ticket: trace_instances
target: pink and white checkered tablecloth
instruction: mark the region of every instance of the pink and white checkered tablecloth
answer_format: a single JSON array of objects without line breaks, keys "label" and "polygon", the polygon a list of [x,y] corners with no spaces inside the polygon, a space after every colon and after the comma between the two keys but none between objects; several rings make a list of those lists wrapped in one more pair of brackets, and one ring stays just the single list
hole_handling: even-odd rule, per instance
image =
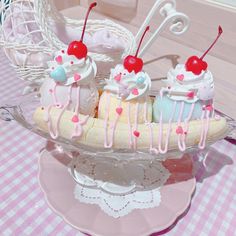
[{"label": "pink and white checkered tablecloth", "polygon": [[[15,122],[5,122],[0,120],[0,225],[0,235],[15,235],[19,236],[30,235],[83,235],[67,224],[49,208],[39,187],[37,176],[38,168],[38,161],[39,151],[45,146],[45,140],[23,128]],[[206,176],[199,174],[197,188],[190,208],[188,212],[167,235],[185,236],[194,235],[228,235],[226,236],[236,235],[236,164],[236,147],[225,141],[221,141],[215,145],[219,151],[227,155],[219,155],[215,163],[218,167],[216,171]],[[16,78],[14,70],[9,66],[7,61],[0,51],[0,102],[21,93],[25,84],[24,82]]]}]

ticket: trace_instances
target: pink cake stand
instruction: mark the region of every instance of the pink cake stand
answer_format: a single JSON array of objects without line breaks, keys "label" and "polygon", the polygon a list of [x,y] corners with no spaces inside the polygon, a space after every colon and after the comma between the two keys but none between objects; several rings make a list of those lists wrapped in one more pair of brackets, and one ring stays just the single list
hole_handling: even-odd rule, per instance
[{"label": "pink cake stand", "polygon": [[[124,236],[143,235],[148,235],[166,230],[176,223],[187,211],[191,201],[192,196],[194,192],[196,184],[195,178],[192,178],[192,160],[189,156],[189,154],[185,154],[181,160],[168,160],[162,163],[170,171],[171,175],[165,185],[160,188],[161,198],[161,202],[158,207],[142,210],[135,210],[123,217],[117,219],[109,216],[105,213],[96,205],[82,203],[75,199],[73,192],[76,184],[68,170],[69,159],[62,156],[56,159],[49,151],[44,150],[40,155],[39,164],[39,182],[46,199],[51,209],[63,218],[66,222],[80,231],[94,236],[103,235],[101,236],[120,235]],[[177,166],[175,162],[179,162]]]}]

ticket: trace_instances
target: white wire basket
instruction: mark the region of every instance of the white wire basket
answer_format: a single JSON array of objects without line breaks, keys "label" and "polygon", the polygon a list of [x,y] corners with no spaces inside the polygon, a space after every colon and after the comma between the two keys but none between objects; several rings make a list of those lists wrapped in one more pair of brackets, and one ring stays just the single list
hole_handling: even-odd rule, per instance
[{"label": "white wire basket", "polygon": [[[29,81],[29,85],[25,92],[40,85],[46,75],[47,61],[52,59],[53,52],[59,49],[68,47],[58,36],[54,31],[56,27],[63,27],[63,29],[70,27],[78,31],[83,29],[84,19],[80,20],[76,20],[63,16],[55,7],[52,0],[9,0],[4,4],[3,2],[0,10],[2,27],[0,33],[0,45],[3,49],[11,64],[15,69],[19,78]],[[176,11],[176,4],[175,0],[157,0],[147,17],[145,21],[135,36],[126,28],[108,19],[100,20],[88,20],[86,32],[91,35],[100,30],[106,29],[113,35],[121,40],[125,45],[123,51],[118,51],[98,52],[89,50],[89,55],[96,61],[98,69],[98,73],[97,77],[102,78],[106,78],[109,74],[111,67],[120,62],[127,55],[135,51],[136,47],[136,43],[140,38],[143,31],[150,22],[155,13],[158,9],[164,20],[150,39],[140,52],[141,55],[146,51],[165,27],[169,25],[169,30],[175,34],[182,34],[187,30],[189,23],[188,17],[184,14]]]}]

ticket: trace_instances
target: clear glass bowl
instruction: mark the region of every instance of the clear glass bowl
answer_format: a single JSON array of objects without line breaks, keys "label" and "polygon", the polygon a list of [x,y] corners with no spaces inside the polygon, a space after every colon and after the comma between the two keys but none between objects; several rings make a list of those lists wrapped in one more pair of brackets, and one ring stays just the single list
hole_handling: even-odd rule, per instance
[{"label": "clear glass bowl", "polygon": [[[59,138],[55,140],[47,133],[37,128],[32,118],[36,108],[40,106],[40,99],[38,93],[37,92],[17,97],[1,106],[0,107],[0,118],[6,121],[15,121],[27,129],[47,139],[49,143],[53,143],[53,148],[49,150],[45,149],[47,155],[54,157],[58,157],[64,161],[69,161],[67,162],[71,175],[78,184],[90,188],[98,188],[104,191],[114,194],[123,194],[132,192],[138,190],[145,190],[160,187],[163,183],[152,184],[148,183],[144,185],[140,178],[144,172],[149,173],[150,167],[153,171],[155,168],[155,173],[156,177],[161,176],[163,173],[159,167],[159,163],[163,164],[165,160],[178,159],[181,167],[183,164],[183,157],[190,157],[187,159],[194,159],[198,158],[202,160],[208,155],[210,143],[209,143],[205,150],[200,150],[196,147],[189,147],[185,152],[181,152],[178,150],[171,150],[166,154],[153,155],[148,152],[130,151],[132,150],[100,149],[94,148],[89,146],[81,145],[70,140],[59,137]],[[226,118],[230,129],[220,138],[229,138],[231,141],[236,139],[236,124],[234,120],[218,112],[218,114]],[[102,167],[104,169],[98,171],[100,175],[89,174],[87,170],[92,166]],[[87,164],[81,170],[81,166],[83,166],[84,160],[89,160]],[[176,166],[176,161],[172,163]],[[184,173],[186,168],[182,168]],[[108,177],[105,173],[110,173]],[[193,177],[191,174],[189,178]]]},{"label": "clear glass bowl", "polygon": [[[25,128],[53,142],[58,144],[63,151],[67,153],[77,153],[84,154],[87,156],[99,158],[104,159],[110,158],[111,159],[127,161],[128,160],[163,160],[171,158],[171,159],[175,158],[177,159],[182,157],[186,153],[190,153],[198,151],[198,146],[188,147],[185,152],[181,152],[178,150],[170,150],[165,154],[151,154],[147,151],[136,151],[124,149],[115,149],[95,148],[91,146],[82,145],[75,142],[71,140],[60,137],[56,139],[52,139],[48,133],[41,130],[37,127],[32,118],[33,114],[37,107],[40,107],[40,100],[38,92],[22,95],[6,103],[0,107],[0,118],[6,121],[15,121]],[[228,117],[221,113],[217,112],[219,116],[224,116],[227,120],[229,128],[227,132],[218,139],[230,138],[233,139],[235,138],[236,122],[232,118]],[[215,140],[211,143],[208,143],[206,148],[212,144],[219,140]]]}]

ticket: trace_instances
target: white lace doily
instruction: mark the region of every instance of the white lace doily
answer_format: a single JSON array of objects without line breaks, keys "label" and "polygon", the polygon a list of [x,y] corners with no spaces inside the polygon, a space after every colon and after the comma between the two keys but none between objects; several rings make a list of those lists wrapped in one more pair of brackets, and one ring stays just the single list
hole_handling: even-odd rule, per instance
[{"label": "white lace doily", "polygon": [[74,193],[76,199],[83,203],[98,205],[106,214],[116,218],[124,216],[128,214],[135,209],[144,209],[156,207],[161,203],[161,197],[159,188],[165,184],[170,175],[169,171],[158,161],[146,161],[142,160],[133,162],[122,162],[118,161],[112,162],[105,159],[93,159],[83,155],[76,158],[75,157],[69,165],[69,170],[76,182],[78,183],[75,188]]},{"label": "white lace doily", "polygon": [[83,203],[91,204],[95,204],[99,206],[105,213],[112,217],[117,218],[122,217],[128,214],[135,209],[145,209],[159,206],[161,200],[161,196],[159,188],[154,190],[146,191],[137,191],[129,194],[123,195],[114,195],[110,194],[98,189],[92,189],[87,187],[83,187],[77,184],[74,191],[74,195],[76,199]]}]

